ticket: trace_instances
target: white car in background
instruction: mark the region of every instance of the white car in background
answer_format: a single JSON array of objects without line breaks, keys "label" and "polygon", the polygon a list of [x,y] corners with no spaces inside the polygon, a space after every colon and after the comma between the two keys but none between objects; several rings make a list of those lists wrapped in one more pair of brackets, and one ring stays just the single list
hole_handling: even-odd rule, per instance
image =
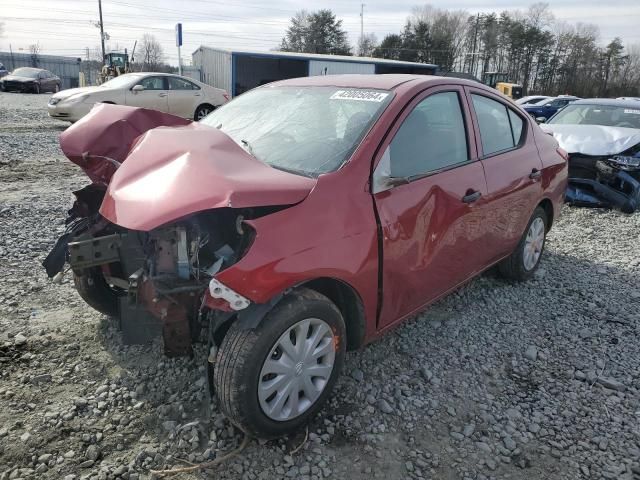
[{"label": "white car in background", "polygon": [[89,112],[96,103],[108,103],[153,109],[194,120],[202,119],[216,108],[228,101],[229,95],[225,91],[182,76],[168,74],[140,72],[121,75],[98,86],[70,89],[54,94],[48,102],[48,115],[56,119],[73,122],[77,121]]},{"label": "white car in background", "polygon": [[537,103],[542,101],[553,97],[541,95],[532,95],[530,96],[526,96],[516,100],[515,103],[519,105],[526,105],[537,104]]}]

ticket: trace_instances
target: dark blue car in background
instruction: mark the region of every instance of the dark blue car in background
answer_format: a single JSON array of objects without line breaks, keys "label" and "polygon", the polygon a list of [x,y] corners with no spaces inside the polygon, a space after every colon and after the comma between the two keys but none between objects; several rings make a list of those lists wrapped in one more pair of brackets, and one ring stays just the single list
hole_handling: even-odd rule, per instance
[{"label": "dark blue car in background", "polygon": [[524,110],[526,111],[535,118],[543,118],[546,120],[570,103],[579,99],[579,97],[569,96],[562,96],[544,100],[536,104],[523,106]]}]

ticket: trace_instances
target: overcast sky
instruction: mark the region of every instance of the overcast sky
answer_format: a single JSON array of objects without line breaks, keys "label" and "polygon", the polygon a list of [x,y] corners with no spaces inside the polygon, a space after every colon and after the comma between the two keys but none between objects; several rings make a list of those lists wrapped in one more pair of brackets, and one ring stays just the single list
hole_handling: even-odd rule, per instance
[{"label": "overcast sky", "polygon": [[[360,34],[360,2],[344,0],[329,0],[322,2],[304,2],[300,0],[272,0],[265,2],[253,0],[103,0],[103,15],[105,30],[110,36],[107,47],[113,49],[132,48],[135,40],[147,32],[156,36],[162,43],[169,63],[178,64],[173,30],[175,23],[181,21],[184,29],[183,64],[189,64],[192,52],[201,44],[225,48],[268,50],[278,46],[292,15],[302,8],[313,11],[322,8],[329,8],[337,14],[348,32],[351,43],[355,45]],[[87,47],[93,50],[99,45],[99,31],[95,24],[98,18],[98,0],[0,0],[0,22],[4,22],[4,34],[0,39],[0,51],[8,51],[10,43],[14,51],[28,51],[28,44],[39,42],[42,53],[85,57]],[[616,36],[620,36],[625,44],[640,44],[640,0],[553,0],[548,2],[556,18],[574,24],[579,22],[596,24],[600,30],[600,41],[603,45]],[[364,33],[375,33],[380,41],[387,33],[399,33],[413,6],[424,4],[412,0],[378,1],[369,0],[364,8]],[[428,3],[439,8],[463,9],[471,13],[521,9],[525,11],[532,2],[513,0],[476,1],[472,0],[439,0]]]}]

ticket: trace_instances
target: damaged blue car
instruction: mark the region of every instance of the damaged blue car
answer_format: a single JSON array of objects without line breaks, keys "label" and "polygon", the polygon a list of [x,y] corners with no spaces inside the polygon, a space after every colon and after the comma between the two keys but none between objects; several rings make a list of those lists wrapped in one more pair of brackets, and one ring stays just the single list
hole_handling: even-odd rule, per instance
[{"label": "damaged blue car", "polygon": [[638,101],[613,99],[585,99],[573,102],[540,126],[548,133],[552,134],[569,156],[569,184],[566,194],[566,203],[580,206],[614,208],[630,214],[640,207],[640,105]]}]

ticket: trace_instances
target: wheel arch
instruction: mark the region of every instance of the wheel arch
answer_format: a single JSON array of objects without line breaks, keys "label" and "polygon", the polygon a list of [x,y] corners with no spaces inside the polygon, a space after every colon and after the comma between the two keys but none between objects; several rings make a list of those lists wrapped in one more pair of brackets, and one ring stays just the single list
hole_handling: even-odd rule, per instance
[{"label": "wheel arch", "polygon": [[217,108],[216,106],[209,102],[203,102],[199,104],[198,104],[194,111],[193,116],[194,120],[197,116],[197,114],[201,107],[208,107],[213,111]]},{"label": "wheel arch", "polygon": [[347,350],[355,350],[364,344],[366,335],[366,320],[363,303],[357,291],[349,284],[341,280],[330,277],[320,277],[301,282],[279,294],[273,297],[269,302],[261,304],[253,304],[243,310],[222,315],[216,323],[214,327],[215,332],[212,332],[216,344],[220,344],[226,332],[232,323],[238,323],[241,327],[251,329],[260,324],[271,310],[291,291],[301,287],[313,290],[325,296],[335,304],[344,319],[347,337]]},{"label": "wheel arch", "polygon": [[366,322],[363,303],[358,293],[352,286],[341,280],[329,277],[322,277],[305,282],[301,286],[317,291],[331,300],[337,307],[340,311],[345,322],[347,337],[347,349],[352,350],[356,349],[363,345],[366,333]]},{"label": "wheel arch", "polygon": [[554,207],[552,202],[549,198],[544,198],[537,206],[542,208],[544,210],[547,217],[547,225],[546,227],[548,232],[550,230],[554,220]]}]

